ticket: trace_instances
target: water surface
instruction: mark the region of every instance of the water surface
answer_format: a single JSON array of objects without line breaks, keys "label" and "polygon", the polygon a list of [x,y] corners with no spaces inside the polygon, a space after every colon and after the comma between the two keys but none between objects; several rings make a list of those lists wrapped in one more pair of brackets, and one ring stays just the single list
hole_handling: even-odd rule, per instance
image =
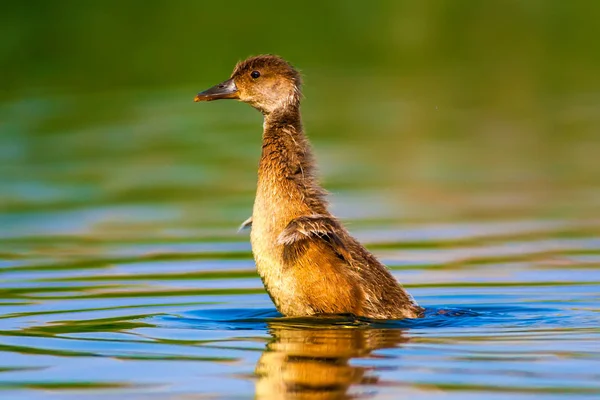
[{"label": "water surface", "polygon": [[[10,6],[0,49],[7,60],[6,85],[0,96],[0,397],[14,399],[361,398],[394,399],[403,397],[472,399],[596,398],[600,397],[600,139],[598,72],[595,5],[586,10],[573,3],[444,3],[443,8],[392,1],[367,9],[340,4],[299,6],[292,20],[311,29],[299,30],[285,18],[272,18],[253,3],[237,9],[243,16],[217,5],[98,4],[96,8],[58,3],[51,9]],[[304,121],[316,151],[324,184],[330,192],[333,211],[368,248],[381,258],[427,311],[421,320],[369,321],[340,317],[320,319],[284,318],[277,313],[256,274],[247,233],[235,230],[251,213],[260,145],[261,117],[252,109],[236,102],[192,103],[194,93],[224,79],[237,58],[268,51],[283,54],[302,68],[306,78]],[[203,35],[199,32],[221,32],[213,15],[228,15],[232,26],[222,35]],[[249,35],[247,21],[258,21]]]},{"label": "water surface", "polygon": [[[334,319],[322,321],[282,318],[273,307],[256,274],[246,233],[236,234],[236,226],[250,213],[259,143],[260,118],[250,113],[247,121],[222,122],[241,105],[231,103],[219,108],[193,108],[184,94],[159,93],[165,103],[139,105],[141,117],[131,121],[34,136],[4,137],[4,143],[12,145],[14,160],[3,168],[4,204],[1,252],[0,388],[9,398],[122,398],[169,398],[202,395],[226,398],[261,396],[280,398],[285,392],[305,398],[361,397],[392,398],[402,395],[464,397],[595,397],[600,394],[599,309],[600,220],[594,219],[596,188],[577,184],[569,194],[585,193],[574,217],[560,191],[548,201],[539,201],[548,191],[525,187],[500,190],[488,184],[417,187],[385,175],[388,164],[366,163],[378,180],[361,184],[360,172],[353,176],[342,173],[349,165],[334,158],[343,152],[361,153],[361,145],[345,142],[332,153],[317,139],[317,152],[323,162],[325,182],[333,189],[333,208],[349,225],[353,233],[380,257],[427,310],[425,319],[381,322]],[[160,125],[168,118],[179,121],[182,130],[196,130],[200,133],[178,135]],[[157,107],[170,111],[153,123],[147,121]],[[38,119],[25,122],[40,125],[47,117],[41,104]],[[26,123],[15,117],[8,123]],[[8,173],[18,167],[18,176]]]}]

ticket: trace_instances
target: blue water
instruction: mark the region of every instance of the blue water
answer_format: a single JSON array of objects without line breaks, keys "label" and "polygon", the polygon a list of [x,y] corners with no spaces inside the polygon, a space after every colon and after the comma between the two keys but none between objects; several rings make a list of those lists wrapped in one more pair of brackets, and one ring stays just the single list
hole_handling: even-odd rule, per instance
[{"label": "blue water", "polygon": [[[173,398],[202,395],[223,398],[345,397],[396,398],[403,396],[465,398],[596,398],[600,393],[600,320],[599,309],[598,240],[592,237],[547,240],[566,224],[514,223],[510,240],[498,238],[509,224],[479,224],[476,231],[456,223],[453,238],[463,238],[462,244],[427,248],[426,241],[443,242],[450,230],[424,226],[413,229],[387,229],[391,243],[372,242],[375,231],[358,229],[358,236],[389,264],[427,311],[422,319],[396,321],[373,321],[343,316],[316,318],[285,318],[276,312],[253,270],[253,263],[244,236],[238,241],[176,241],[167,243],[106,243],[98,240],[80,244],[81,237],[56,239],[55,247],[102,249],[96,253],[84,252],[79,260],[52,262],[7,259],[2,268],[2,316],[0,320],[0,386],[3,396],[13,399],[94,398]],[[31,249],[22,239],[12,238],[14,249],[29,248],[32,254],[49,245],[41,240]],[[487,230],[491,243],[476,243]],[[500,250],[517,247],[521,251],[513,253]],[[516,240],[521,229],[530,233]],[[410,262],[395,262],[396,256]],[[551,241],[552,256],[546,255]]]}]

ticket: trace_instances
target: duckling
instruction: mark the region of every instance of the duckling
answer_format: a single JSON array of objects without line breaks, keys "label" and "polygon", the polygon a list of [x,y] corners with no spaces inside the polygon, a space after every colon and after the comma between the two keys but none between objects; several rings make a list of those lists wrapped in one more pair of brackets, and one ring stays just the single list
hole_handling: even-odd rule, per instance
[{"label": "duckling", "polygon": [[299,72],[284,59],[273,55],[259,55],[237,63],[229,79],[198,94],[195,98],[196,102],[224,99],[236,99],[249,104],[263,114],[262,152],[259,163],[256,194],[252,215],[243,225],[251,227],[251,244],[257,270],[268,293],[279,312],[286,316],[316,316],[322,314],[348,314],[373,319],[396,319],[421,317],[423,311],[380,261],[361,245],[328,210],[326,193],[317,180],[315,163],[309,142],[304,133],[300,115],[301,79]]}]

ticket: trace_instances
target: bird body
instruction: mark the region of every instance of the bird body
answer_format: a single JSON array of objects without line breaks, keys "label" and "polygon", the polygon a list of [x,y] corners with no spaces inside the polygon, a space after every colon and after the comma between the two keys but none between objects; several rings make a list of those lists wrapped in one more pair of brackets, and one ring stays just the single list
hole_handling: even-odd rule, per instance
[{"label": "bird body", "polygon": [[279,311],[286,316],[307,316],[325,314],[347,314],[376,319],[395,319],[419,317],[423,311],[395,279],[386,267],[358,242],[328,210],[325,192],[318,183],[311,148],[302,126],[300,111],[300,76],[294,68],[278,56],[268,55],[253,57],[237,64],[230,79],[196,96],[196,101],[208,101],[223,98],[236,98],[250,104],[264,114],[261,157],[259,163],[257,188],[251,221],[251,244],[258,272],[268,293]]}]

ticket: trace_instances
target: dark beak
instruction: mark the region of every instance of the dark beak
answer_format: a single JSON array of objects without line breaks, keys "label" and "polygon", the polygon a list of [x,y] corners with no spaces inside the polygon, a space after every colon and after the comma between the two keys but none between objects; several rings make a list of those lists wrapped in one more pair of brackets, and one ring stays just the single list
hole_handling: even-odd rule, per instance
[{"label": "dark beak", "polygon": [[239,93],[234,81],[233,78],[228,80],[210,88],[202,92],[197,94],[194,99],[195,102],[205,101],[209,101],[221,99],[239,99]]}]

